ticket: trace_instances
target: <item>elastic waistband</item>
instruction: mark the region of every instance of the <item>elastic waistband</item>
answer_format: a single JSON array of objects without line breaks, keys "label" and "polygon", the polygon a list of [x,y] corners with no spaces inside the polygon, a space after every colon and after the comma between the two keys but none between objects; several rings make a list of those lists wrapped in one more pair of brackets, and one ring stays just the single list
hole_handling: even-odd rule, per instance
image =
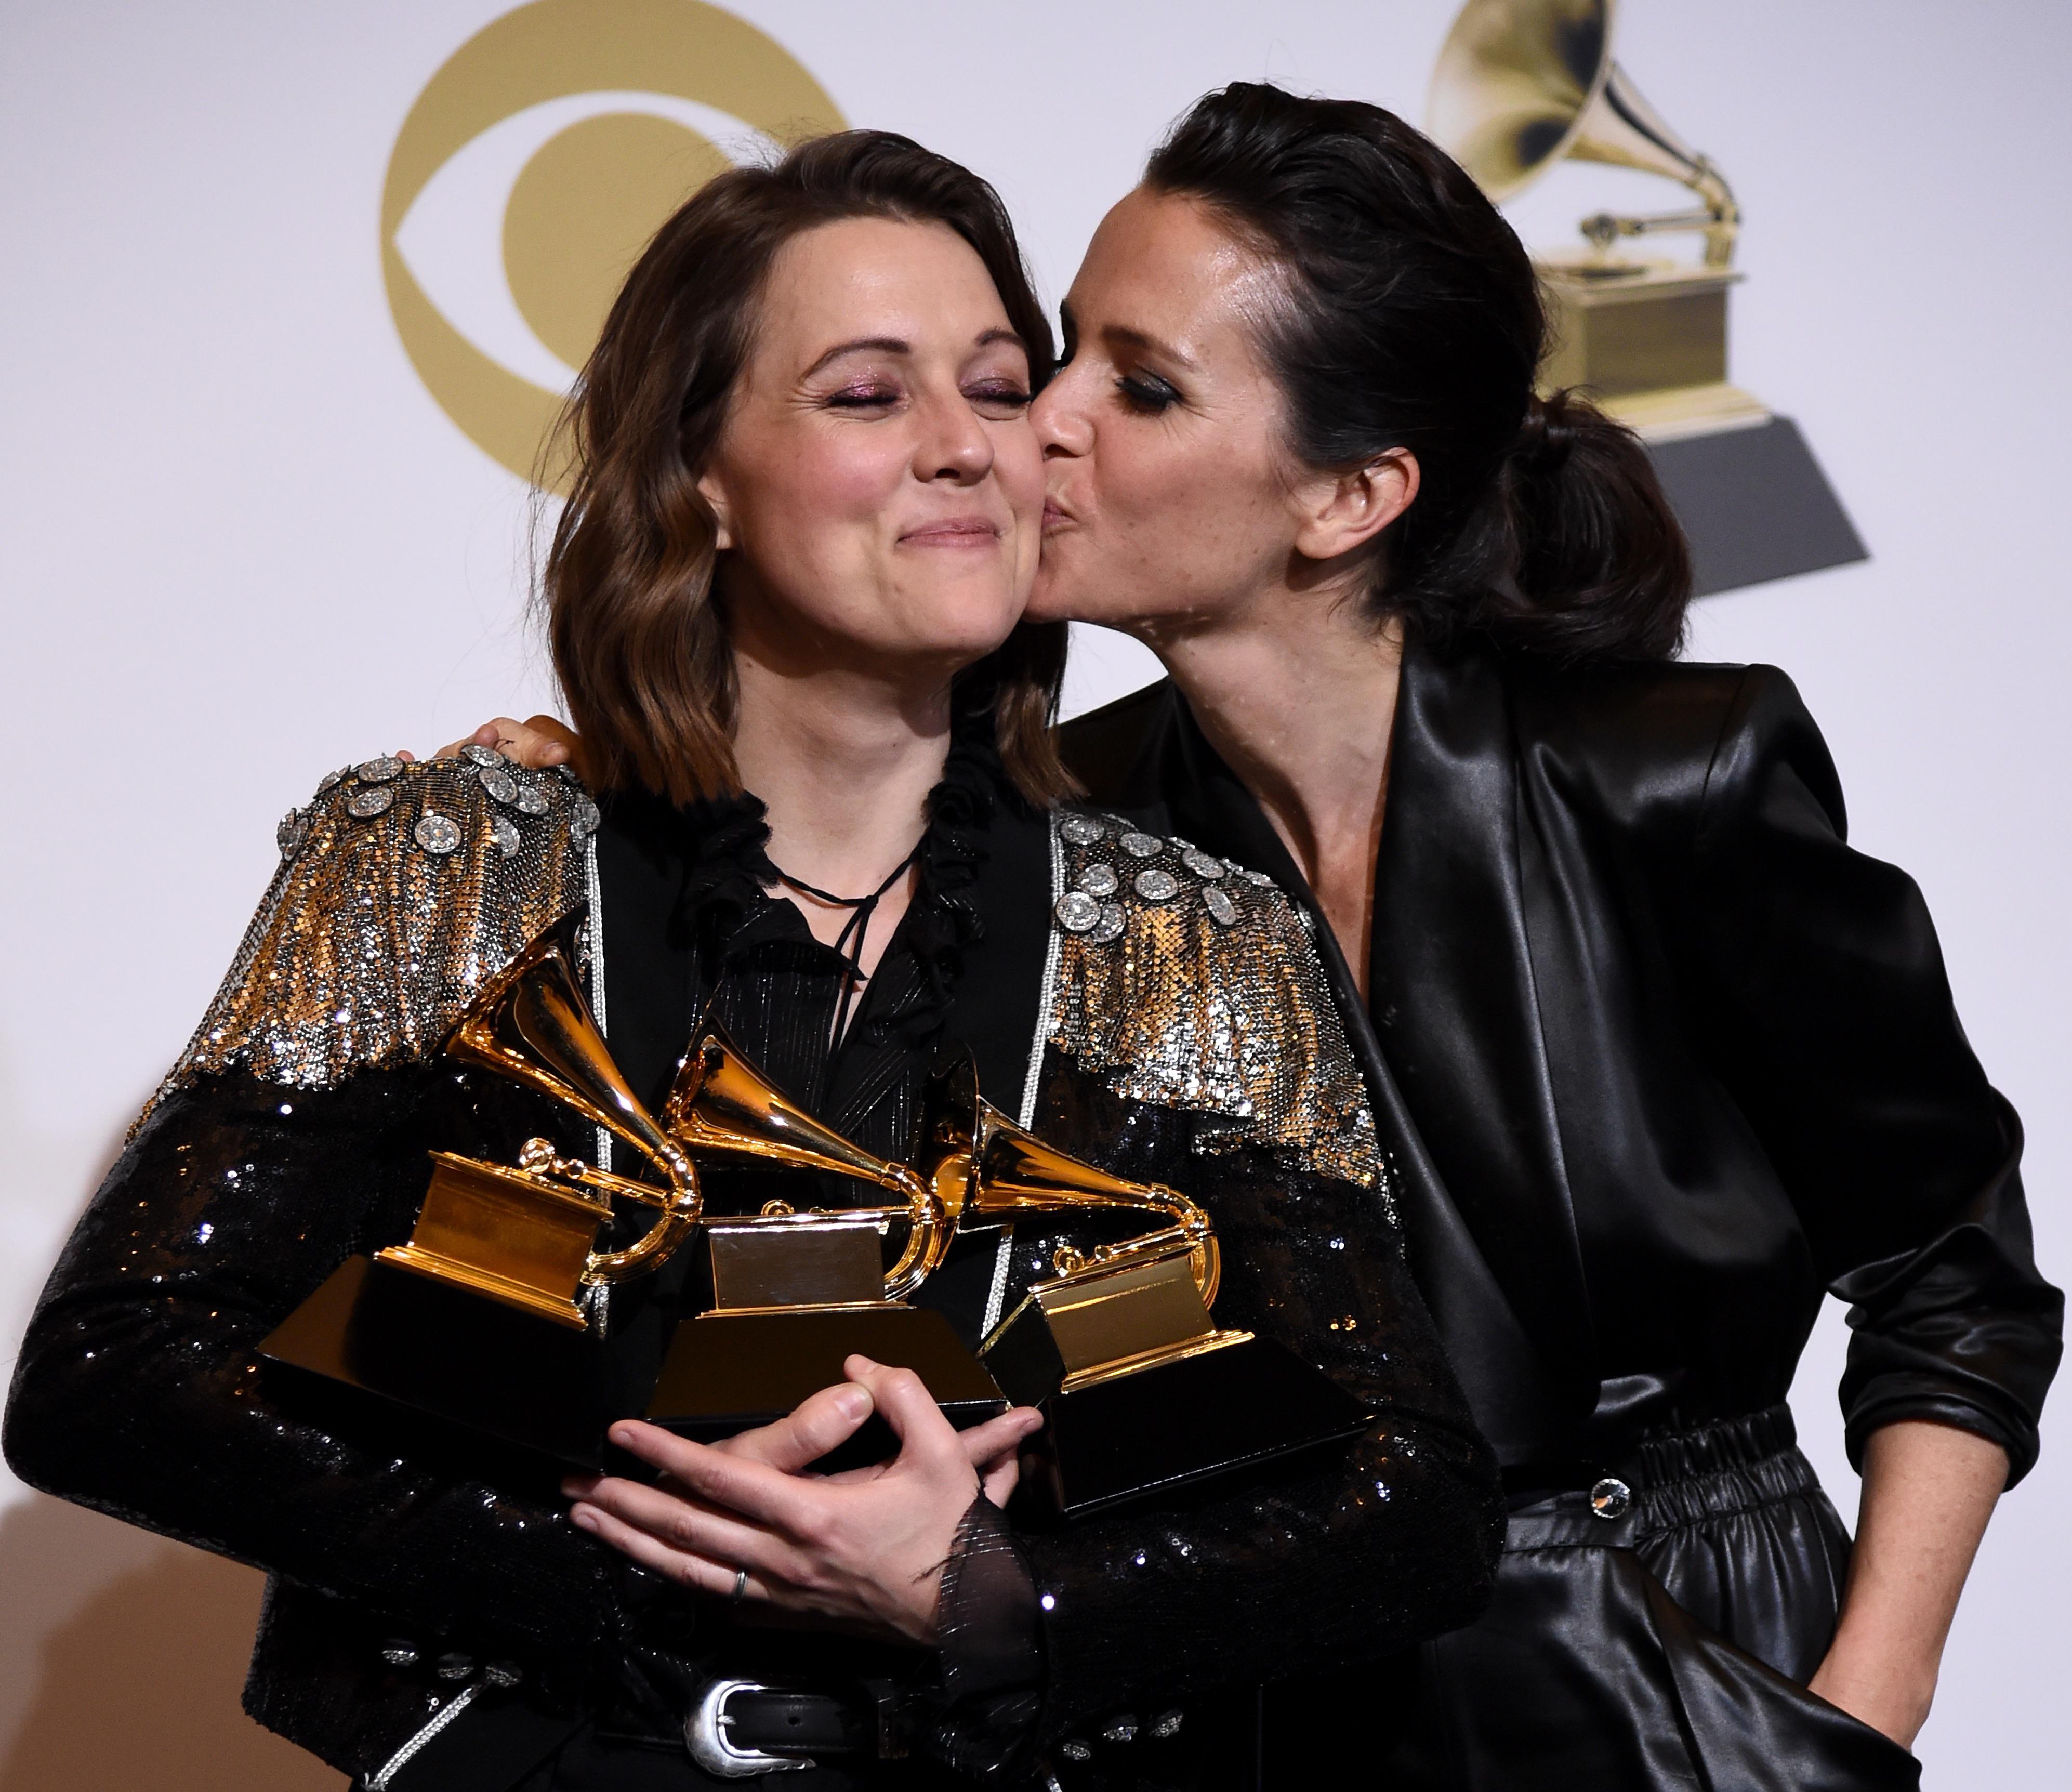
[{"label": "elastic waistband", "polygon": [[1564,1494],[1588,1493],[1609,1480],[1620,1483],[1630,1502],[1645,1502],[1656,1522],[1679,1523],[1751,1503],[1815,1490],[1818,1479],[1796,1446],[1796,1428],[1787,1405],[1782,1404],[1644,1439],[1625,1454],[1587,1460],[1529,1462],[1503,1471],[1507,1495],[1514,1510]]}]

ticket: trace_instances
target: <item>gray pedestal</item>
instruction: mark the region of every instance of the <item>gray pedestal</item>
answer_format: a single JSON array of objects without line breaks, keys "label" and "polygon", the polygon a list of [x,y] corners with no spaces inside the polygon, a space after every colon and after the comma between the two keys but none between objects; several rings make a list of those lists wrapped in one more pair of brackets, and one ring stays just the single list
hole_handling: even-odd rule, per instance
[{"label": "gray pedestal", "polygon": [[1756,426],[1651,445],[1650,450],[1660,479],[1689,539],[1694,564],[1694,594],[1700,597],[1868,557],[1866,549],[1794,421],[1778,415]]}]

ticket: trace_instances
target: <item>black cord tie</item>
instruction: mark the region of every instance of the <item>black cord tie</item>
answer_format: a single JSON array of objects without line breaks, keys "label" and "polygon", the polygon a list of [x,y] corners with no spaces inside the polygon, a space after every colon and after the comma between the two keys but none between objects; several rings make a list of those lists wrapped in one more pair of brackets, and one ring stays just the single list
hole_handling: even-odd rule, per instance
[{"label": "black cord tie", "polygon": [[875,890],[863,897],[845,897],[819,889],[771,865],[779,882],[828,906],[853,910],[832,947],[843,959],[846,972],[831,1035],[837,1044],[844,1037],[857,993],[865,979],[861,963],[869,927],[878,902],[909,869],[920,853],[923,842],[919,841]]}]

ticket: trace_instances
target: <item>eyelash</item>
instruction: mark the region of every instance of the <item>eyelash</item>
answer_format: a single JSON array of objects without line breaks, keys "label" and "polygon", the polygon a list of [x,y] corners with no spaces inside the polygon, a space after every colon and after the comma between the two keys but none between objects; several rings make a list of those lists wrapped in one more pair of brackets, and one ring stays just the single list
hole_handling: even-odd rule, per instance
[{"label": "eyelash", "polygon": [[1169,384],[1154,376],[1122,376],[1116,380],[1116,387],[1128,407],[1143,414],[1158,414],[1178,402],[1179,395]]},{"label": "eyelash", "polygon": [[[827,401],[831,407],[842,409],[879,408],[898,402],[902,395],[898,391],[882,389],[866,391],[843,391],[832,395]],[[1005,386],[984,388],[966,393],[967,400],[975,404],[989,403],[1022,408],[1031,402],[1031,394],[1023,388],[1010,384]]]}]

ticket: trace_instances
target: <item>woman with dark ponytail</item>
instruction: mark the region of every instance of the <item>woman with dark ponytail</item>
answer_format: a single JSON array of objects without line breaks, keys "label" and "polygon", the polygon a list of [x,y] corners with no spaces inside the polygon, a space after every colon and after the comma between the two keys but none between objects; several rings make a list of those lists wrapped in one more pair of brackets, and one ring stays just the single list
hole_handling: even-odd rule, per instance
[{"label": "woman with dark ponytail", "polygon": [[[1685,546],[1640,444],[1577,392],[1534,395],[1548,328],[1531,264],[1512,232],[1458,166],[1379,108],[1240,84],[1205,97],[1182,120],[1098,232],[1066,304],[1067,362],[1034,407],[1050,466],[1049,524],[1032,616],[1096,620],[1145,640],[1172,677],[1063,729],[1067,762],[1099,804],[1273,875],[1309,907],[1375,1096],[1394,1132],[1412,1262],[1511,1493],[1509,1543],[1490,1613],[1398,1667],[1267,1691],[1268,1784],[1309,1784],[1357,1755],[1360,1782],[1401,1788],[1906,1787],[1955,1601],[1996,1494],[2033,1462],[2039,1408],[2058,1357],[2062,1297],[2037,1273],[2018,1172],[2020,1127],[1964,1042],[1922,898],[1904,874],[1849,849],[1836,771],[1790,682],[1774,668],[1675,664],[1691,580]],[[1853,1303],[1843,1403],[1864,1496],[1855,1547],[1798,1449],[1784,1396],[1824,1292]]]}]

